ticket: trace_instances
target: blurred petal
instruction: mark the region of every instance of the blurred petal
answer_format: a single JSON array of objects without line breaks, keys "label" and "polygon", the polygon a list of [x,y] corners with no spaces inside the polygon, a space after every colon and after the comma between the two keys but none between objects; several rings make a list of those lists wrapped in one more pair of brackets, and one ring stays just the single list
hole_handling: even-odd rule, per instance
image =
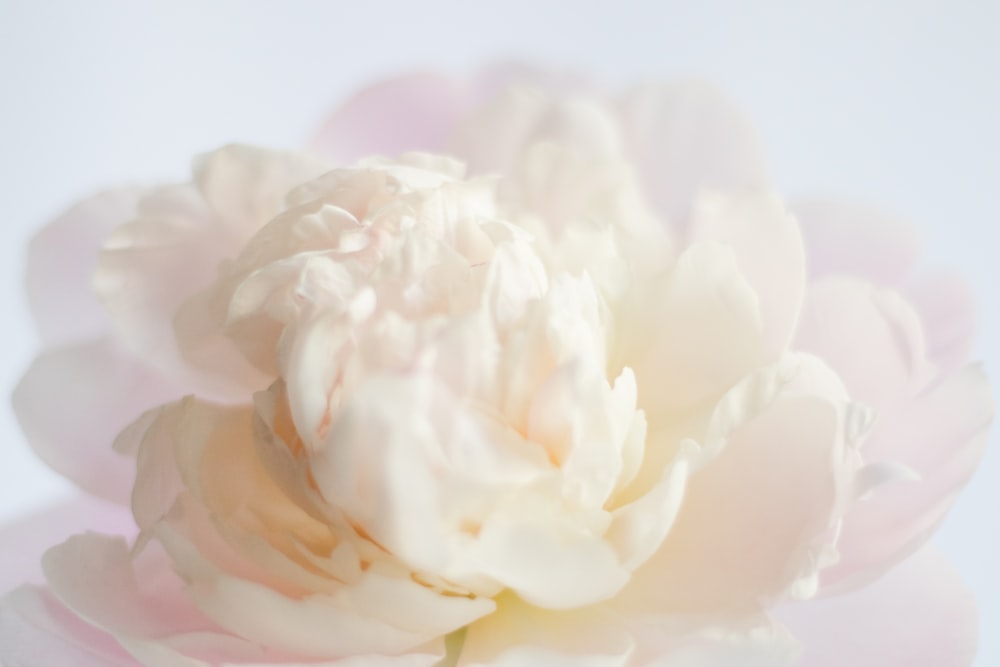
[{"label": "blurred petal", "polygon": [[134,217],[141,191],[137,189],[124,189],[106,192],[81,202],[39,232],[29,246],[26,281],[30,307],[45,345],[56,345],[103,334],[108,329],[108,319],[104,309],[91,288],[91,276],[96,265],[98,251],[107,235]]},{"label": "blurred petal", "polygon": [[92,494],[124,504],[128,503],[135,471],[135,462],[114,452],[112,446],[117,435],[135,416],[156,405],[175,397],[179,390],[161,376],[123,352],[107,339],[47,350],[36,359],[14,391],[13,408],[29,442],[41,458],[55,470]]},{"label": "blurred petal", "polygon": [[843,456],[842,416],[833,402],[809,396],[789,396],[780,398],[761,413],[734,428],[719,455],[690,477],[685,498],[675,523],[659,551],[637,571],[622,597],[655,612],[749,612],[763,601],[785,595],[800,578],[809,576],[814,568],[812,546],[829,527],[838,498],[839,466]]},{"label": "blurred petal", "polygon": [[837,547],[841,557],[837,564],[822,573],[823,585],[833,591],[863,585],[921,546],[944,517],[957,495],[979,464],[988,438],[988,428],[995,410],[989,386],[981,368],[969,366],[916,398],[889,421],[878,425],[862,449],[868,460],[900,463],[920,475],[920,481],[902,481],[881,486],[866,500],[856,503],[845,517]]},{"label": "blurred petal", "polygon": [[472,87],[458,80],[432,73],[416,73],[395,78],[365,89],[330,116],[316,138],[310,143],[313,148],[337,161],[342,166],[350,165],[361,158],[376,154],[394,157],[411,150],[438,151],[444,148],[459,120],[469,113],[478,100]]},{"label": "blurred petal", "polygon": [[741,271],[757,295],[763,326],[763,335],[769,358],[776,359],[789,343],[799,316],[805,288],[805,260],[803,243],[797,223],[775,195],[759,191],[702,197],[695,204],[691,230],[693,239],[722,241],[732,246]]},{"label": "blurred petal", "polygon": [[826,361],[842,379],[854,398],[884,413],[904,402],[927,381],[931,370],[926,361],[924,336],[917,313],[896,293],[853,278],[832,277],[815,282],[809,287],[795,342],[797,348],[815,354]]},{"label": "blurred petal", "polygon": [[656,338],[643,345],[632,345],[624,363],[635,370],[639,389],[639,402],[653,425],[673,411],[685,410],[719,397],[747,373],[766,362],[758,297],[741,271],[733,248],[718,242],[700,242],[692,245],[680,256],[673,271],[660,291],[649,296],[649,304],[637,315],[638,320],[628,324],[627,333],[648,336],[655,332]]},{"label": "blurred petal", "polygon": [[0,551],[0,592],[9,590],[17,585],[27,583],[42,584],[41,555],[50,547],[64,540],[70,535],[89,530],[122,535],[130,537],[136,532],[135,523],[128,508],[86,495],[79,495],[0,526],[0,544],[4,545]]},{"label": "blurred petal", "polygon": [[109,635],[93,627],[69,611],[46,590],[25,586],[0,599],[0,663],[7,667],[67,666],[80,667],[139,667],[140,663],[133,658]]},{"label": "blurred petal", "polygon": [[217,221],[193,187],[177,186],[159,190],[144,200],[137,219],[120,227],[107,239],[101,251],[93,285],[110,314],[116,335],[123,346],[161,371],[187,381],[187,365],[181,357],[174,337],[173,318],[182,303],[215,278],[221,260],[238,249],[237,241]]},{"label": "blurred petal", "polygon": [[918,234],[913,227],[862,205],[821,200],[804,200],[794,204],[793,209],[801,225],[806,244],[809,274],[812,280],[831,275],[856,276],[884,286],[899,286],[915,264],[919,248]]},{"label": "blurred petal", "polygon": [[622,625],[600,607],[594,607],[584,610],[553,612],[530,606],[512,595],[507,595],[498,600],[498,611],[473,624],[468,628],[458,667],[610,667],[626,667],[633,650],[633,642]]},{"label": "blurred petal", "polygon": [[927,355],[935,365],[938,373],[942,375],[952,372],[969,361],[976,325],[975,301],[968,285],[953,273],[936,272],[920,276],[905,287],[904,292],[919,314],[927,341]]},{"label": "blurred petal", "polygon": [[627,153],[633,162],[648,197],[672,225],[683,226],[699,192],[707,190],[741,190],[765,185],[767,176],[762,151],[752,126],[732,104],[713,88],[704,84],[691,82],[671,85],[644,85],[629,92],[619,101],[618,108]]},{"label": "blurred petal", "polygon": [[973,596],[944,557],[932,547],[925,547],[878,581],[854,593],[785,607],[778,614],[805,648],[805,653],[797,665],[804,667],[969,667],[975,657],[978,640],[978,617]]}]

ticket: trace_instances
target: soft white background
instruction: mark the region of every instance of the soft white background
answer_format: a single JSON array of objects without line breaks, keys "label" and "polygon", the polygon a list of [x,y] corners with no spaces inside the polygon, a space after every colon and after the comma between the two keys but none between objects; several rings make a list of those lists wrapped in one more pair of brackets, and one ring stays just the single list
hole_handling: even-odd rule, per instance
[{"label": "soft white background", "polygon": [[[22,294],[23,249],[33,230],[80,197],[107,185],[183,178],[191,155],[233,140],[280,146],[300,145],[334,104],[372,78],[424,66],[461,73],[497,58],[516,58],[585,69],[612,85],[649,78],[705,77],[727,90],[756,122],[768,147],[775,179],[787,193],[835,194],[872,203],[907,218],[924,231],[927,262],[961,267],[979,295],[982,315],[979,352],[995,379],[1000,379],[1000,128],[1000,3],[907,1],[831,2],[561,2],[522,0],[488,3],[423,0],[331,2],[181,1],[166,3],[0,0],[0,341],[0,387],[7,394],[36,349]],[[996,434],[984,464],[936,539],[978,594],[982,612],[981,667],[1000,665],[1000,454]],[[0,521],[69,493],[69,487],[32,458],[5,401],[0,401]]]}]

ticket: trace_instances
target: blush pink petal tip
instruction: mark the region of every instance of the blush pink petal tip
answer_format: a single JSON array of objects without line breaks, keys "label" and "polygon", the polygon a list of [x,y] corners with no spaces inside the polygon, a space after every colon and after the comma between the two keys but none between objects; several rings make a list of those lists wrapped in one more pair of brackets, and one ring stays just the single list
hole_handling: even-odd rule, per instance
[{"label": "blush pink petal tip", "polygon": [[123,350],[112,339],[99,339],[50,349],[38,356],[15,389],[12,400],[15,413],[29,443],[44,462],[89,493],[123,504],[128,504],[135,473],[135,461],[112,450],[114,439],[134,418],[148,409],[175,397],[177,391],[171,383]]},{"label": "blush pink petal tip", "polygon": [[969,667],[975,658],[978,644],[978,615],[973,594],[947,559],[932,546],[926,546],[881,579],[861,590],[847,595],[788,606],[778,614],[804,648],[804,654],[795,667]]},{"label": "blush pink petal tip", "polygon": [[131,512],[127,508],[92,496],[78,495],[27,515],[0,527],[0,594],[9,590],[20,584],[41,584],[44,580],[41,565],[41,557],[46,550],[73,534],[89,531],[132,537],[137,531]]},{"label": "blush pink petal tip", "polygon": [[34,237],[29,246],[26,279],[29,305],[43,342],[48,345],[58,345],[102,335],[110,327],[108,318],[91,286],[91,276],[97,264],[98,252],[106,236],[117,227],[134,217],[142,190],[134,187],[102,193],[77,204],[44,228]]}]

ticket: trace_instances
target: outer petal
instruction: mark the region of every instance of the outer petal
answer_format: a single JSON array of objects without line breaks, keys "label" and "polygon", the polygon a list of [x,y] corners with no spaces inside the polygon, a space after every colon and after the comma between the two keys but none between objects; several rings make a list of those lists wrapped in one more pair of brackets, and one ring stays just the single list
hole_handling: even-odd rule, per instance
[{"label": "outer petal", "polygon": [[926,337],[928,358],[935,364],[940,375],[952,372],[969,360],[976,326],[975,301],[968,285],[955,275],[944,272],[935,272],[925,275],[921,275],[906,286],[904,292],[919,314]]},{"label": "outer petal", "polygon": [[391,79],[365,89],[331,115],[310,145],[345,166],[367,156],[378,154],[392,157],[413,150],[439,151],[444,147],[460,119],[470,112],[477,100],[472,87],[466,83],[433,73],[417,73]]},{"label": "outer petal", "polygon": [[[335,667],[429,667],[442,656],[438,648],[422,647],[404,655],[359,655],[342,659],[316,660],[252,642],[222,630],[193,605],[181,582],[162,553],[149,546],[138,559],[131,559],[125,541],[97,535],[77,536],[53,549],[45,557],[46,572],[54,591],[73,612],[104,630],[147,667],[207,667],[211,665],[234,665]],[[250,606],[247,610],[272,620],[272,630],[278,631],[289,621],[266,615],[274,609]],[[90,632],[86,646],[101,646],[112,642],[109,635]]]},{"label": "outer petal", "polygon": [[110,314],[117,336],[128,350],[162,372],[190,382],[191,376],[174,340],[173,317],[184,301],[215,278],[219,262],[238,247],[237,242],[215,218],[193,187],[178,186],[162,189],[145,199],[137,219],[119,228],[105,241],[94,277],[95,288]]},{"label": "outer petal", "polygon": [[129,536],[135,533],[135,523],[128,509],[90,496],[80,495],[24,517],[0,527],[0,544],[4,545],[0,551],[0,592],[9,590],[20,584],[37,584],[43,582],[40,559],[45,550],[72,534],[87,530],[93,530]]},{"label": "outer petal", "polygon": [[71,665],[75,667],[139,667],[140,663],[131,656],[109,635],[91,626],[68,610],[46,590],[25,586],[0,599],[0,663],[7,667],[37,667],[41,665]]},{"label": "outer petal", "polygon": [[627,154],[635,165],[647,195],[669,222],[675,225],[683,225],[699,192],[705,190],[737,190],[765,186],[766,172],[761,148],[751,125],[734,106],[714,89],[704,84],[691,82],[671,85],[647,85],[636,88],[622,97],[617,106]]},{"label": "outer petal", "polygon": [[[459,79],[428,72],[417,72],[387,80],[362,91],[332,114],[310,144],[312,148],[336,160],[341,167],[376,153],[392,157],[409,151],[452,152],[454,135],[461,123],[511,83],[525,83],[554,93],[582,87],[582,82],[575,76],[536,69],[529,66],[510,63],[486,68],[470,79]],[[463,159],[471,157],[460,151],[458,155]]]},{"label": "outer petal", "polygon": [[834,598],[811,601],[784,608],[779,615],[806,649],[799,667],[969,667],[975,657],[978,640],[978,617],[973,596],[944,557],[932,547],[925,547],[880,580],[854,593]]},{"label": "outer petal", "polygon": [[729,415],[746,414],[728,429],[722,443],[707,442],[706,454],[718,448],[718,454],[691,476],[678,518],[660,549],[634,576],[622,597],[655,613],[750,612],[760,604],[789,593],[811,592],[792,588],[814,575],[822,543],[844,494],[843,483],[852,470],[847,447],[856,437],[848,426],[853,416],[849,408],[836,400],[799,394],[811,370],[801,365],[798,378],[772,401],[761,400],[773,381],[764,373],[759,380],[739,385],[723,402],[746,405],[726,405],[716,421],[729,421]]},{"label": "outer petal", "polygon": [[28,440],[42,459],[58,472],[95,495],[127,504],[134,476],[134,462],[113,452],[112,445],[118,433],[137,415],[153,406],[175,397],[179,390],[161,376],[120,350],[107,339],[48,350],[36,359],[13,393],[13,406]]},{"label": "outer petal", "polygon": [[812,279],[834,275],[861,277],[883,286],[899,286],[915,264],[919,248],[918,235],[913,227],[862,205],[822,200],[797,201],[792,208],[800,222],[806,242],[809,272]]},{"label": "outer petal", "polygon": [[902,463],[922,477],[919,481],[889,484],[876,490],[869,499],[857,503],[845,517],[838,545],[841,558],[837,564],[823,573],[823,585],[832,589],[858,586],[874,578],[924,543],[949,510],[958,492],[974,472],[983,454],[994,409],[989,386],[981,369],[970,366],[915,399],[890,422],[878,426],[863,450],[872,450],[874,459]]},{"label": "outer petal", "polygon": [[96,264],[98,251],[107,235],[114,229],[134,217],[141,191],[137,189],[122,189],[100,194],[78,204],[42,230],[30,243],[26,279],[30,307],[45,345],[55,345],[104,334],[108,327],[107,315],[91,288],[91,276]]}]

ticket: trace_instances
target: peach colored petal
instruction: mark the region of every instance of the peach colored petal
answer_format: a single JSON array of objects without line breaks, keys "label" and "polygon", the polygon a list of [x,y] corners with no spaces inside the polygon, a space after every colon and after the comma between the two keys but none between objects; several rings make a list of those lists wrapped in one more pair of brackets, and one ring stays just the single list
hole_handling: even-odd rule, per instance
[{"label": "peach colored petal", "polygon": [[30,307],[45,345],[56,345],[103,335],[108,329],[107,315],[91,288],[91,276],[97,261],[97,253],[107,235],[117,227],[133,218],[142,192],[138,189],[121,189],[100,194],[78,204],[39,232],[29,245],[26,284]]},{"label": "peach colored petal", "polygon": [[29,442],[42,459],[55,470],[95,495],[125,504],[128,500],[134,477],[134,461],[114,452],[112,446],[118,433],[135,416],[149,408],[174,397],[180,392],[173,384],[120,349],[111,340],[98,340],[65,347],[52,348],[37,358],[16,388],[13,397],[13,407]]},{"label": "peach colored petal", "polygon": [[958,573],[938,551],[927,545],[881,579],[854,593],[785,607],[777,614],[806,649],[797,667],[967,667],[973,663],[978,643],[978,617],[972,592],[967,589]]}]

